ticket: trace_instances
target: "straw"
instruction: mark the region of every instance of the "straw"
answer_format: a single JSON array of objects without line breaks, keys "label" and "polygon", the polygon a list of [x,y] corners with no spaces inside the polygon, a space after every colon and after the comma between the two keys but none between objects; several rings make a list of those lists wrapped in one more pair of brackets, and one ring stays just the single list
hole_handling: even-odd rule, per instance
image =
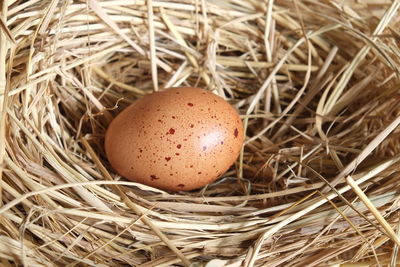
[{"label": "straw", "polygon": [[[400,113],[399,90],[400,51],[399,47],[400,1],[373,0],[369,1],[302,1],[191,0],[171,1],[147,0],[130,1],[116,0],[10,0],[1,2],[0,40],[0,266],[200,266],[204,267],[265,266],[394,266],[398,264],[399,226],[398,205],[399,197],[398,168],[400,160]],[[115,172],[108,162],[104,149],[104,135],[110,123],[121,111],[145,95],[174,86],[196,86],[209,90],[225,99],[239,112],[244,124],[246,138],[235,164],[218,180],[198,190],[174,193],[129,181]]]}]

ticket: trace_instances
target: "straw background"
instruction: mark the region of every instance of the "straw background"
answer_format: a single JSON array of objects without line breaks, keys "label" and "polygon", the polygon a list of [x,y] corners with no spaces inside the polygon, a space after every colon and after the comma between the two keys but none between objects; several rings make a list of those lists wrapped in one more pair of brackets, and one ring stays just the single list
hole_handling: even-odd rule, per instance
[{"label": "straw background", "polygon": [[[353,1],[281,0],[258,1],[236,0],[127,1],[117,0],[2,0],[1,5],[0,40],[0,266],[208,266],[396,266],[399,240],[400,80],[400,2],[380,0]],[[220,180],[200,190],[173,194],[127,181],[116,174],[106,160],[103,148],[104,133],[112,118],[136,99],[155,90],[177,86],[196,86],[211,90],[223,97],[238,109],[244,122],[247,137],[238,161]]]}]

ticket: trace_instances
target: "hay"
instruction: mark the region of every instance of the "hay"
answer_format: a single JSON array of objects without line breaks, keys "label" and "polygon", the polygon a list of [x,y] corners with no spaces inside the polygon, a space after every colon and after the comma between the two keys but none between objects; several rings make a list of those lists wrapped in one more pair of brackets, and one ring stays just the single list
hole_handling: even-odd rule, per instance
[{"label": "hay", "polygon": [[[0,27],[0,257],[2,266],[189,266],[322,266],[326,265],[359,266],[394,266],[398,263],[399,229],[399,192],[400,130],[399,72],[400,62],[399,1],[256,1],[234,0],[169,1],[71,0],[2,0]],[[232,103],[240,112],[245,125],[247,138],[238,162],[218,181],[201,190],[174,194],[126,181],[113,172],[104,156],[103,137],[108,124],[123,108],[142,96],[155,90],[173,86],[198,86],[212,90]]]}]

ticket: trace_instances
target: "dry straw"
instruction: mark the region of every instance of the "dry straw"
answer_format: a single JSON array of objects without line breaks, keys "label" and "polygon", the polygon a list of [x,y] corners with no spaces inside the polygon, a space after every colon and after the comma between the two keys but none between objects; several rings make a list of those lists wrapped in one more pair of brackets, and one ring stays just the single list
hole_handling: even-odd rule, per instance
[{"label": "dry straw", "polygon": [[[353,1],[310,1],[184,0],[180,1],[64,0],[2,0],[1,4],[0,43],[0,266],[198,266],[217,267],[228,266],[395,266],[398,262],[399,230],[400,102],[400,2],[383,0]],[[238,161],[220,180],[198,191],[173,194],[124,180],[111,169],[105,157],[102,142],[107,125],[122,109],[143,95],[171,86],[197,86],[211,90],[228,100],[241,112],[247,137]]]}]

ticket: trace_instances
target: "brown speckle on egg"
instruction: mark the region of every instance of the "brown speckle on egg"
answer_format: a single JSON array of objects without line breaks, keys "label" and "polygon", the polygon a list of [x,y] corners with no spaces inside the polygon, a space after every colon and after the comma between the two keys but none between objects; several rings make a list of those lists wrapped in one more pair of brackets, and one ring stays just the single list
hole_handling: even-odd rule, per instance
[{"label": "brown speckle on egg", "polygon": [[[108,160],[114,169],[121,175],[130,180],[166,190],[177,191],[197,189],[219,178],[233,163],[239,154],[243,141],[243,128],[242,123],[235,109],[227,102],[211,92],[196,88],[188,87],[182,87],[163,90],[143,97],[127,108],[114,119],[107,130],[105,141],[105,148]],[[211,172],[207,170],[217,170]]]}]

